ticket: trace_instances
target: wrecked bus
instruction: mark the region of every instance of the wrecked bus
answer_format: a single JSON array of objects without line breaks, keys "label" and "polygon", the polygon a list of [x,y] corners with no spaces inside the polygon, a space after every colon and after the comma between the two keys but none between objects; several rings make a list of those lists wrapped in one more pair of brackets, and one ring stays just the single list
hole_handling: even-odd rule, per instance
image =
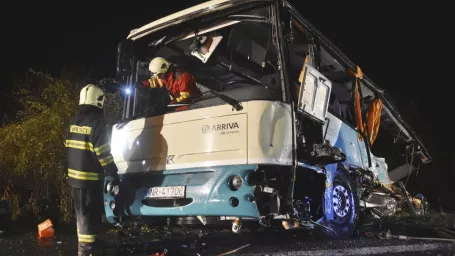
[{"label": "wrecked bus", "polygon": [[[226,220],[234,220],[233,230],[237,232],[242,220],[254,220],[265,226],[270,226],[277,220],[287,229],[295,227],[319,228],[328,235],[347,236],[354,231],[361,211],[372,208],[375,214],[392,214],[399,208],[400,200],[409,203],[409,195],[389,175],[391,170],[383,157],[374,155],[372,146],[380,133],[389,133],[408,153],[412,151],[414,162],[398,169],[413,170],[417,164],[430,162],[431,158],[423,145],[413,131],[402,119],[394,106],[379,87],[285,0],[267,1],[212,0],[157,20],[131,31],[127,38],[119,44],[117,64],[118,81],[126,85],[122,120],[114,125],[111,137],[111,152],[118,167],[121,183],[119,192],[106,182],[104,193],[106,217],[112,225],[140,219],[164,219],[175,223],[186,224],[200,221],[204,224]],[[202,93],[201,97],[179,104],[168,105],[163,98],[170,97],[160,89],[139,88],[132,85],[149,78],[148,64],[155,56],[161,56],[192,73]]]}]

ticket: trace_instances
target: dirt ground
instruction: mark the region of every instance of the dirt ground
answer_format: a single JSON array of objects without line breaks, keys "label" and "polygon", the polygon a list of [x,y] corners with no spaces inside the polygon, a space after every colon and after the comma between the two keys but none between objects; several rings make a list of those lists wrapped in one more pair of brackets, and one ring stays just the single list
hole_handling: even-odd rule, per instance
[{"label": "dirt ground", "polygon": [[[229,225],[210,227],[198,225],[189,227],[136,225],[125,229],[117,229],[107,226],[100,237],[109,243],[105,255],[151,255],[166,252],[166,255],[219,255],[240,248],[238,252],[229,255],[400,255],[455,255],[455,243],[428,240],[424,241],[416,240],[381,239],[373,234],[389,230],[391,234],[417,237],[450,238],[448,234],[441,234],[439,228],[446,228],[453,224],[452,214],[445,216],[434,216],[426,218],[420,217],[403,216],[378,220],[370,218],[364,219],[357,236],[347,240],[328,240],[322,238],[312,231],[302,230],[285,231],[279,228],[265,229],[252,224],[245,224],[240,234],[232,234]],[[35,225],[16,222],[13,231],[0,237],[0,255],[75,255],[77,246],[76,228],[74,224],[55,224],[55,237],[48,239],[38,239]]]}]

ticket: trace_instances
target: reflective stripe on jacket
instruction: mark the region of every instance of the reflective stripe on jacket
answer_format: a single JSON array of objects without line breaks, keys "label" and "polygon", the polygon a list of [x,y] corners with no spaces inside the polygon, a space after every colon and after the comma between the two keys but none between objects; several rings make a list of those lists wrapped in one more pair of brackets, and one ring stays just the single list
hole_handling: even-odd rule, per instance
[{"label": "reflective stripe on jacket", "polygon": [[166,87],[170,94],[171,99],[171,103],[177,103],[190,97],[197,96],[201,93],[197,86],[194,77],[190,73],[185,71],[181,69],[177,69],[168,71],[166,75],[166,80],[159,79],[158,77],[153,77],[141,83],[145,87],[155,88]]},{"label": "reflective stripe on jacket", "polygon": [[71,119],[67,132],[65,143],[67,151],[68,184],[73,187],[84,188],[98,186],[107,174],[117,172],[117,168],[110,152],[110,145],[107,133],[106,123],[100,111],[93,107],[84,106],[87,110],[79,113]]}]

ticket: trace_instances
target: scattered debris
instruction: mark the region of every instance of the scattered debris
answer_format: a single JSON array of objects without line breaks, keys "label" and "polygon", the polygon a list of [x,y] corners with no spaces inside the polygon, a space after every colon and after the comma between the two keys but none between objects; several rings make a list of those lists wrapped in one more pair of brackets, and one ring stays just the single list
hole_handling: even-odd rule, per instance
[{"label": "scattered debris", "polygon": [[197,216],[197,217],[201,222],[204,226],[205,225],[207,224],[207,220],[205,216]]},{"label": "scattered debris", "polygon": [[287,230],[297,228],[301,227],[300,226],[300,221],[298,220],[283,220],[282,223],[283,227]]},{"label": "scattered debris", "polygon": [[377,233],[373,233],[367,232],[364,234],[368,237],[375,237],[381,239],[393,239],[391,238],[402,240],[423,240],[438,241],[442,241],[451,242],[455,243],[455,239],[442,238],[428,237],[415,237],[400,235],[392,235],[390,231],[390,230],[386,232]]},{"label": "scattered debris", "polygon": [[38,232],[39,238],[49,238],[54,236],[54,232],[53,225],[50,219],[47,219],[47,220],[38,225]]},{"label": "scattered debris", "polygon": [[321,224],[313,221],[311,221],[312,223],[328,230],[333,232],[336,236],[339,236],[337,232],[331,228],[327,226]]},{"label": "scattered debris", "polygon": [[445,228],[439,228],[438,227],[437,232],[441,237],[444,237],[450,239],[455,239],[455,231]]},{"label": "scattered debris", "polygon": [[455,236],[455,230],[451,230],[446,228],[439,228],[442,230],[446,232],[451,234],[451,235]]},{"label": "scattered debris", "polygon": [[231,254],[236,252],[240,250],[249,246],[251,245],[249,244],[247,244],[243,246],[237,248],[221,254],[216,255],[219,256],[221,256]]},{"label": "scattered debris", "polygon": [[154,256],[166,256],[168,250],[167,249],[163,249],[165,250],[161,253],[157,252],[151,255]]},{"label": "scattered debris", "polygon": [[232,231],[235,233],[239,233],[242,226],[241,219],[239,218],[237,218],[233,221],[232,226]]}]

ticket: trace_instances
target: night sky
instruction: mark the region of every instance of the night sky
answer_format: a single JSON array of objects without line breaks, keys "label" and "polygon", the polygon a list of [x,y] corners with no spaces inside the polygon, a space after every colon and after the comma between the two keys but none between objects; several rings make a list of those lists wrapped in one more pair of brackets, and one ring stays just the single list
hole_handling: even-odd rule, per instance
[{"label": "night sky", "polygon": [[[455,85],[450,77],[453,59],[449,51],[453,44],[453,15],[448,1],[301,1],[290,1],[297,9],[382,88],[386,89],[406,119],[415,129],[434,158],[433,163],[420,168],[419,174],[411,176],[412,189],[427,194],[436,206],[438,195],[445,205],[453,201],[451,210],[455,210],[455,180],[454,164],[455,152],[452,145],[455,141],[449,119],[453,116]],[[2,69],[0,114],[11,111],[11,84],[30,67],[56,75],[62,68],[80,65],[89,68],[96,77],[114,76],[117,43],[128,36],[129,31],[161,17],[201,2],[202,1],[181,1],[100,1],[82,2],[52,1],[8,2],[8,8],[3,8],[2,23]],[[440,2],[448,2],[443,6],[436,6]]]}]

